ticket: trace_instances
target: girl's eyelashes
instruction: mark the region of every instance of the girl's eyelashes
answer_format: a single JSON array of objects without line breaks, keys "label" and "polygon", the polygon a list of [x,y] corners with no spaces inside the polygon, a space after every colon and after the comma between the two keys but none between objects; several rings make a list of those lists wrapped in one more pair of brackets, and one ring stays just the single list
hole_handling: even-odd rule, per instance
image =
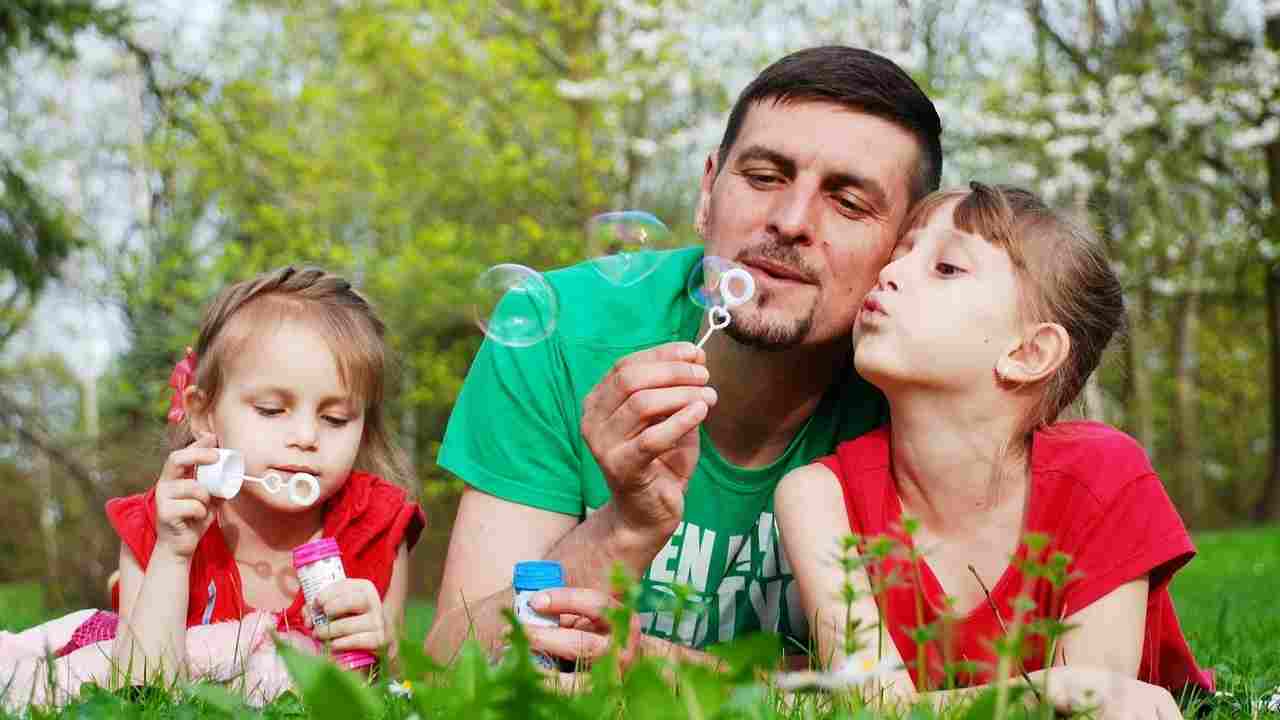
[{"label": "girl's eyelashes", "polygon": [[[345,427],[351,420],[351,418],[329,415],[322,415],[321,419],[331,426],[337,428]],[[254,409],[260,416],[267,417],[275,417],[281,415],[286,411],[282,408],[268,407],[255,405]]]},{"label": "girl's eyelashes", "polygon": [[944,262],[938,262],[935,266],[935,270],[940,275],[947,277],[957,276],[964,272],[963,268]]}]

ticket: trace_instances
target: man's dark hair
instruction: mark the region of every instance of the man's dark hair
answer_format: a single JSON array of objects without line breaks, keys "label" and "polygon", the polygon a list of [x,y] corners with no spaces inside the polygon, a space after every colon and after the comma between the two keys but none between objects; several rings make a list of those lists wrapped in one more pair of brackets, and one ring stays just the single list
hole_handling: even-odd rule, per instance
[{"label": "man's dark hair", "polygon": [[934,105],[907,73],[890,60],[867,50],[843,46],[822,46],[795,52],[771,64],[743,90],[732,109],[719,150],[718,170],[722,170],[751,105],[768,100],[779,102],[826,102],[885,119],[909,131],[919,143],[921,152],[915,175],[908,189],[913,203],[939,187],[942,167],[941,122]]}]

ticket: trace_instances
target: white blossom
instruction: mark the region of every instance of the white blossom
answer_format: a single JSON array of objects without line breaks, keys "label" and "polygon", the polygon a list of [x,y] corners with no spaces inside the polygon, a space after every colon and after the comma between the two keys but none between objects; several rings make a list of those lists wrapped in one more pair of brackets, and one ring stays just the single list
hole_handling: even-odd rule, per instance
[{"label": "white blossom", "polygon": [[648,158],[654,156],[657,152],[659,148],[658,143],[653,140],[646,138],[633,138],[631,141],[631,150],[636,154],[642,157]]},{"label": "white blossom", "polygon": [[1241,130],[1232,135],[1228,140],[1228,145],[1234,150],[1245,150],[1265,146],[1280,137],[1280,119],[1274,116],[1267,119],[1262,125]]},{"label": "white blossom", "polygon": [[556,91],[562,97],[569,100],[600,100],[608,98],[615,92],[616,86],[605,78],[595,78],[582,81],[578,81],[562,78],[556,83]]},{"label": "white blossom", "polygon": [[804,688],[819,688],[834,690],[861,687],[874,680],[886,678],[903,667],[899,662],[883,659],[878,661],[869,657],[858,661],[847,658],[838,669],[829,671],[802,671],[778,673],[774,677],[778,687],[785,690],[794,690]]}]

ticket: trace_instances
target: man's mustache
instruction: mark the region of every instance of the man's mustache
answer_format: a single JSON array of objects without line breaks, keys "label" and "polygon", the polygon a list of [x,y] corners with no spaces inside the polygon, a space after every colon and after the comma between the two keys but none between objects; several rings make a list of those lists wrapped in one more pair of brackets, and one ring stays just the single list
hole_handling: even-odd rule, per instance
[{"label": "man's mustache", "polygon": [[800,254],[793,246],[785,245],[775,242],[769,242],[744,249],[737,254],[735,261],[739,263],[745,263],[755,259],[766,259],[774,263],[784,266],[793,272],[803,277],[807,282],[816,283],[818,273],[808,265]]}]

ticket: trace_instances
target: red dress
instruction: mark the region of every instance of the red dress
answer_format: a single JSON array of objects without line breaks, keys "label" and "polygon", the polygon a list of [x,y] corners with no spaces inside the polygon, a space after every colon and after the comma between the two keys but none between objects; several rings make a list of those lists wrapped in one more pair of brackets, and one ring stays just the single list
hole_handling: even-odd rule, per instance
[{"label": "red dress", "polygon": [[[404,489],[369,473],[352,472],[343,487],[326,502],[322,535],[337,540],[348,577],[369,579],[383,598],[387,591],[399,545],[403,542],[412,550],[425,526],[425,516],[421,507],[410,499]],[[216,521],[200,539],[192,558],[189,583],[188,626],[239,619],[253,610],[244,600],[240,572]],[[147,492],[110,500],[106,505],[106,513],[112,525],[144,571],[156,543],[156,509],[153,488]],[[302,614],[303,596],[300,589],[288,609],[281,614],[279,629],[306,630]],[[119,611],[118,584],[112,594],[112,606]]]},{"label": "red dress", "polygon": [[[1068,617],[1128,582],[1149,575],[1150,581],[1143,649],[1138,679],[1177,691],[1189,684],[1213,691],[1213,673],[1199,669],[1180,629],[1167,586],[1174,573],[1195,555],[1190,538],[1144,451],[1132,438],[1109,426],[1091,422],[1062,422],[1034,435],[1031,452],[1029,493],[1023,531],[1040,533],[1050,538],[1041,560],[1061,551],[1072,557],[1068,569],[1073,576],[1059,592],[1043,577],[1028,578],[1012,563],[990,590],[992,603],[984,602],[951,624],[939,623],[945,593],[925,560],[914,565],[899,552],[869,567],[872,578],[898,578],[877,600],[895,644],[917,687],[917,648],[910,631],[921,625],[916,606],[917,584],[923,598],[923,625],[934,624],[937,639],[925,645],[930,689],[944,687],[948,661],[970,668],[955,675],[959,686],[992,682],[997,658],[991,642],[1003,635],[1001,621],[990,607],[996,605],[1006,625],[1013,620],[1013,600],[1024,592],[1036,605],[1027,619]],[[905,547],[910,543],[901,526],[902,508],[890,470],[890,430],[885,427],[838,446],[836,453],[821,460],[840,480],[852,532],[863,537],[863,553],[872,538],[889,535]],[[1032,636],[1022,666],[1029,672],[1044,667],[1044,638]],[[1026,560],[1028,548],[1021,544],[1015,557]]]}]

